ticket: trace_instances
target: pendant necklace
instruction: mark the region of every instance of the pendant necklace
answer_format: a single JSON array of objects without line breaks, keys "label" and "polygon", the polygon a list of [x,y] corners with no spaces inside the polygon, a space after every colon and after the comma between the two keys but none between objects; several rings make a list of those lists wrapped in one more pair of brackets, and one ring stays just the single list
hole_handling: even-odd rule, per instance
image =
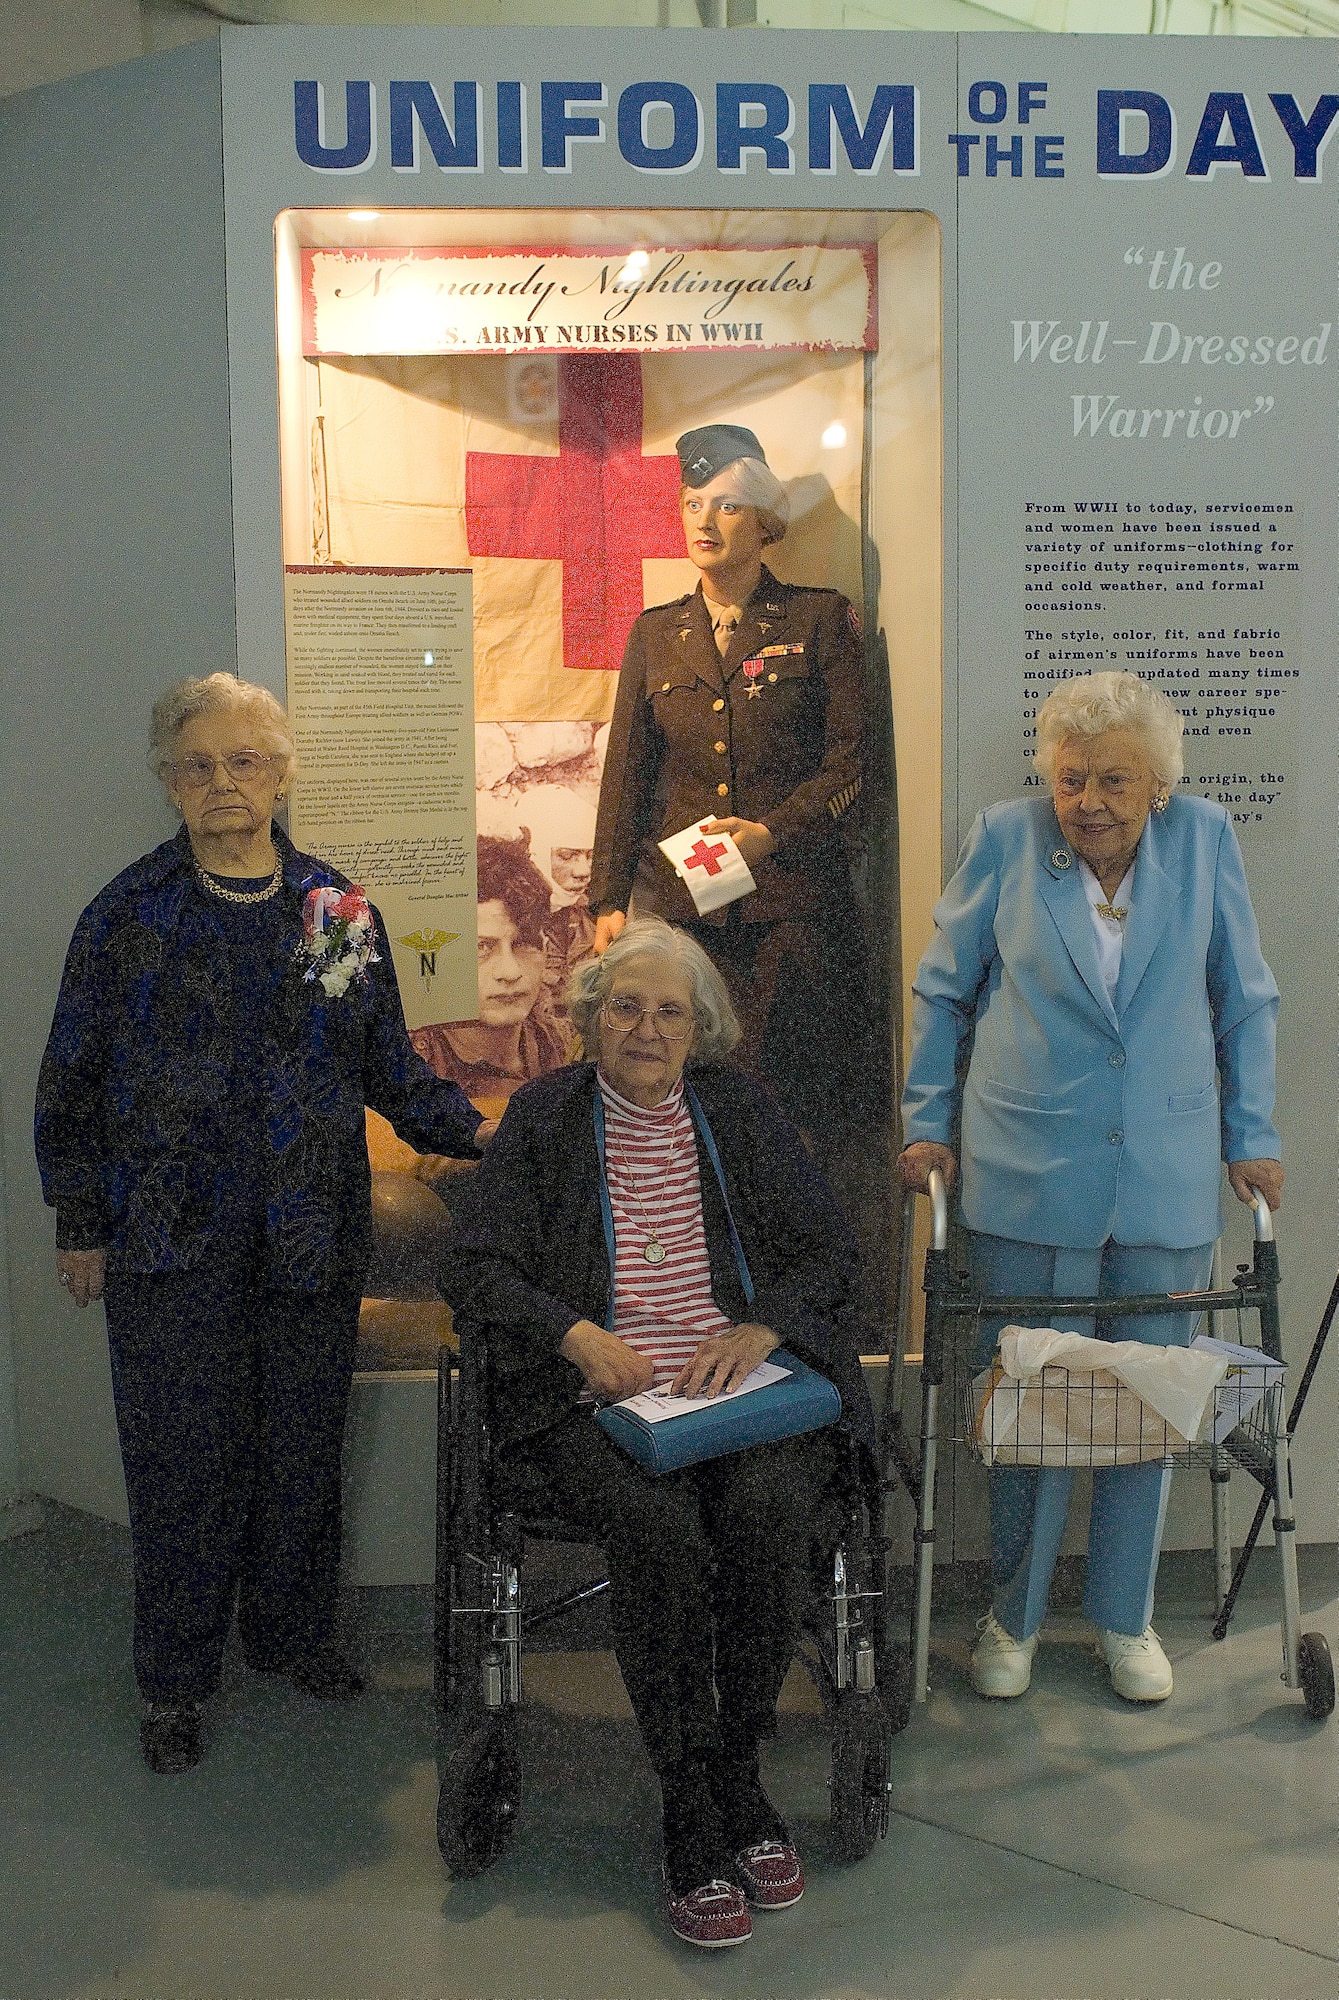
[{"label": "pendant necklace", "polygon": [[[639,1209],[647,1235],[641,1254],[647,1265],[658,1266],[666,1261],[668,1253],[653,1224],[642,1199],[636,1180],[620,1150],[616,1148],[615,1155],[622,1175]],[[672,1134],[670,1147],[662,1173],[663,1177],[667,1181],[677,1144],[677,1118]]]}]

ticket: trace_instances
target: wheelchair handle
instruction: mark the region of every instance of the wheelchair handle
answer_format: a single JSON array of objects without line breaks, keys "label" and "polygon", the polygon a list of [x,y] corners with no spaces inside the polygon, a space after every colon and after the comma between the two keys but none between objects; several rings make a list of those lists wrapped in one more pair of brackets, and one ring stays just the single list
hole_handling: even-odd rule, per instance
[{"label": "wheelchair handle", "polygon": [[938,1168],[933,1168],[928,1177],[928,1191],[932,1209],[932,1248],[936,1251],[945,1251],[948,1246],[948,1200],[943,1176]]}]

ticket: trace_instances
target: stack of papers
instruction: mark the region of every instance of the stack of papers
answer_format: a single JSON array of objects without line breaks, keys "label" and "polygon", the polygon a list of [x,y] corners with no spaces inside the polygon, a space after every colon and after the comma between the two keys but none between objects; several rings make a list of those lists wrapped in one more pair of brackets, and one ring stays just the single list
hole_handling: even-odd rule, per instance
[{"label": "stack of papers", "polygon": [[736,1387],[717,1395],[688,1397],[671,1396],[667,1388],[647,1391],[622,1400],[611,1407],[633,1414],[650,1423],[661,1423],[702,1410],[713,1408],[788,1377],[791,1370],[764,1360]]}]

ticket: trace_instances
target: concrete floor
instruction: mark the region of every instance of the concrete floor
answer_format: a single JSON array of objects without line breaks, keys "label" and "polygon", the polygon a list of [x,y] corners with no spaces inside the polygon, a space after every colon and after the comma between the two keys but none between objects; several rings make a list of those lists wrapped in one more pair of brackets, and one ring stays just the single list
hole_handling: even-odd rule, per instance
[{"label": "concrete floor", "polygon": [[[932,1701],[895,1745],[893,1818],[887,1841],[861,1865],[839,1868],[824,1856],[826,1741],[802,1676],[793,1675],[768,1770],[808,1858],[809,1892],[795,1911],[760,1920],[744,1950],[708,1955],[675,1945],[657,1917],[656,1802],[610,1656],[598,1650],[551,1652],[527,1660],[526,1808],[513,1851],[485,1878],[457,1884],[445,1877],[434,1844],[435,1775],[425,1606],[412,1593],[362,1592],[351,1612],[374,1685],[363,1701],[333,1712],[231,1665],[202,1766],[182,1779],[153,1778],[137,1756],[137,1702],[128,1667],[127,1541],[121,1529],[53,1509],[44,1530],[0,1546],[0,1997],[8,2000],[540,2000],[666,2000],[722,1993],[748,2000],[1209,2000],[1328,2000],[1337,1994],[1336,1724],[1316,1726],[1280,1683],[1272,1556],[1263,1552],[1228,1643],[1215,1646],[1206,1629],[1207,1558],[1168,1558],[1158,1622],[1177,1670],[1177,1694],[1162,1708],[1131,1709],[1112,1696],[1072,1612],[1049,1624],[1030,1696],[1013,1704],[980,1703],[964,1679],[972,1616],[946,1608],[938,1618]],[[1309,1550],[1303,1563],[1304,1625],[1339,1641],[1333,1555]]]}]

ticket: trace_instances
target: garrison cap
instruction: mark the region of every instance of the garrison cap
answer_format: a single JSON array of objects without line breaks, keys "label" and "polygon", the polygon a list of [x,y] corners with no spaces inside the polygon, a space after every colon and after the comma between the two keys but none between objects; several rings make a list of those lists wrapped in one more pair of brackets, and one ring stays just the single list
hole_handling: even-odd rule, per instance
[{"label": "garrison cap", "polygon": [[755,434],[745,427],[726,423],[718,423],[695,428],[683,434],[676,443],[683,482],[688,487],[699,488],[707,484],[728,465],[741,458],[755,458],[766,465],[765,453]]}]

